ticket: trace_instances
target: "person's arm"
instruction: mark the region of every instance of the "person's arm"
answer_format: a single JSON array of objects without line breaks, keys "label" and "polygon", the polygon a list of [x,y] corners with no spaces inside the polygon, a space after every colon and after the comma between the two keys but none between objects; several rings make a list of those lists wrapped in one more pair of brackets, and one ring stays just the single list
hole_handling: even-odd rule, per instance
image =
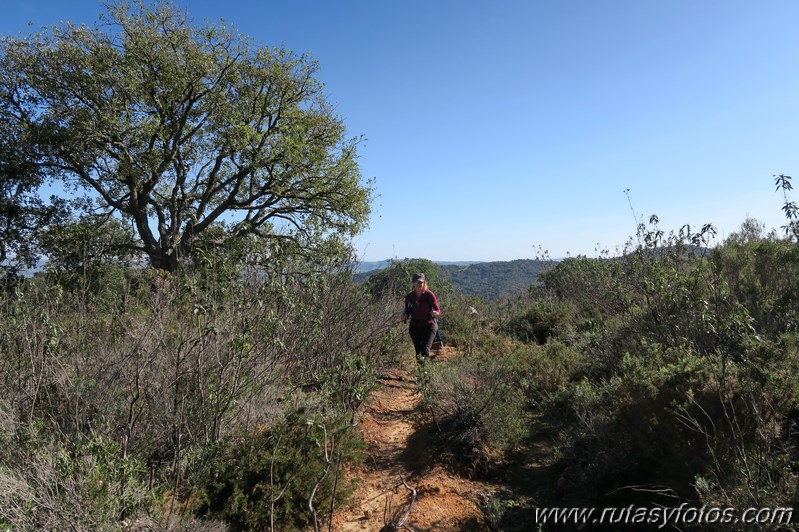
[{"label": "person's arm", "polygon": [[409,295],[406,295],[404,302],[404,307],[402,317],[402,321],[403,323],[407,322],[408,318],[409,318],[412,311],[411,310],[411,306],[409,303]]},{"label": "person's arm", "polygon": [[430,295],[431,311],[433,318],[437,318],[441,314],[441,310],[435,295],[432,291],[428,291],[429,295]]}]

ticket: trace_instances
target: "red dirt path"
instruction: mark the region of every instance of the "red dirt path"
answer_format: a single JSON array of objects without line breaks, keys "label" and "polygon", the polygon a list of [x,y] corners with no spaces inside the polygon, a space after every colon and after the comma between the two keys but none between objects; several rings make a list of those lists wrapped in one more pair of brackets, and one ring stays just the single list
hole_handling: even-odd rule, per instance
[{"label": "red dirt path", "polygon": [[[417,491],[417,496],[403,528],[407,530],[463,531],[489,530],[479,506],[479,500],[487,489],[483,484],[462,478],[431,462],[424,434],[417,432],[412,421],[412,415],[419,399],[414,380],[407,368],[413,368],[414,360],[404,360],[402,365],[388,371],[381,379],[381,386],[371,396],[363,412],[359,427],[368,446],[365,459],[357,469],[348,471],[349,478],[360,479],[360,483],[347,506],[338,511],[334,518],[334,531],[379,531],[393,518],[395,522],[406,511],[412,494],[402,485],[402,478]],[[439,352],[433,363],[445,363],[457,353],[445,347]]]}]

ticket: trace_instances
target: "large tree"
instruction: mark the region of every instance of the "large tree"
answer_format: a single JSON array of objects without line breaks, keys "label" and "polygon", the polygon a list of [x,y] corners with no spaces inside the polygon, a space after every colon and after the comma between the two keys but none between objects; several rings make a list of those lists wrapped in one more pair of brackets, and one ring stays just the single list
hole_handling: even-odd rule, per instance
[{"label": "large tree", "polygon": [[266,48],[226,28],[224,24],[196,26],[176,6],[162,2],[154,7],[113,2],[95,26],[67,24],[21,38],[4,38],[0,50],[0,145],[16,146],[30,172],[61,183],[66,191],[86,189],[95,200],[95,215],[111,215],[130,222],[138,237],[129,244],[147,255],[153,267],[172,270],[198,246],[223,244],[231,239],[256,236],[259,241],[288,241],[293,249],[306,250],[331,236],[348,237],[362,229],[369,215],[370,186],[362,181],[356,155],[357,139],[347,137],[344,125],[325,98],[322,85],[316,78],[317,62],[283,49]]}]

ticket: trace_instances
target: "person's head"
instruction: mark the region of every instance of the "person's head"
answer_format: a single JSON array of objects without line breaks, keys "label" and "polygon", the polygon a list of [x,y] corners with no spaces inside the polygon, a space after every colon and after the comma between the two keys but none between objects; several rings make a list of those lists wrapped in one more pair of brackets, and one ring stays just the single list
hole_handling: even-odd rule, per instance
[{"label": "person's head", "polygon": [[415,273],[412,278],[414,289],[418,289],[422,291],[426,290],[427,286],[425,274],[423,273]]}]

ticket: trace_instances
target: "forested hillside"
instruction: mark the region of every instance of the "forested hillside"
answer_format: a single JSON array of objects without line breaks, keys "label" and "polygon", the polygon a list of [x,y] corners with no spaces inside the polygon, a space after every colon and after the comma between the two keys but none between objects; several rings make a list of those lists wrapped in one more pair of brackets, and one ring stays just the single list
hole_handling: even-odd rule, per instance
[{"label": "forested hillside", "polygon": [[451,280],[453,285],[465,295],[474,295],[486,300],[498,300],[501,296],[512,297],[525,292],[533,285],[538,282],[539,275],[553,266],[552,261],[546,261],[523,259],[518,260],[485,262],[463,266],[444,266],[444,270]]},{"label": "forested hillside", "polygon": [[[466,264],[446,264],[436,263],[436,267],[440,272],[441,277],[447,279],[460,293],[470,296],[477,296],[485,300],[496,300],[502,297],[514,297],[527,291],[531,285],[537,284],[540,274],[554,266],[554,262],[538,260],[520,259],[511,261],[502,261],[482,262]],[[377,274],[380,270],[365,271],[354,274],[355,283],[363,283],[373,275]]]}]

